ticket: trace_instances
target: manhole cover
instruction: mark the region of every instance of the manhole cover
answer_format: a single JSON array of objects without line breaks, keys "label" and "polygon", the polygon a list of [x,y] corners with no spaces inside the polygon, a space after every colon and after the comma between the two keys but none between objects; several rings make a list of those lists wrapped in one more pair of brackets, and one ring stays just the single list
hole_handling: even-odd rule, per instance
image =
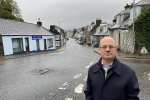
[{"label": "manhole cover", "polygon": [[45,68],[47,69],[41,69],[35,68],[37,69],[32,70],[31,73],[36,74],[44,74],[50,71],[50,69]]}]

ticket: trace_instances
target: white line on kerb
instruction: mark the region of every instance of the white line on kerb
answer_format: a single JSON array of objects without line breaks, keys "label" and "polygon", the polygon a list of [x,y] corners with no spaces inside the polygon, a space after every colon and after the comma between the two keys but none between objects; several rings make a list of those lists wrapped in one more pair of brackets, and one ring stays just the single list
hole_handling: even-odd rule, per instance
[{"label": "white line on kerb", "polygon": [[83,84],[79,84],[75,89],[75,92],[78,93],[82,93],[82,92],[84,85]]}]

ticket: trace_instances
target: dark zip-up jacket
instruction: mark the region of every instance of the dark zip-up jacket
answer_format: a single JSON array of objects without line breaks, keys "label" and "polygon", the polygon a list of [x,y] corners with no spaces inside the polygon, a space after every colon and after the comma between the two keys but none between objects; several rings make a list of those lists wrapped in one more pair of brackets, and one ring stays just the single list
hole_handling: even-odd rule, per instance
[{"label": "dark zip-up jacket", "polygon": [[137,78],[133,69],[126,65],[122,63],[116,58],[115,58],[113,62],[112,68],[107,71],[107,75],[105,79],[105,72],[101,64],[101,59],[95,64],[90,67],[88,72],[87,85],[85,90],[84,91],[84,92],[86,96],[86,100],[139,100],[138,95],[139,91],[139,84]]}]

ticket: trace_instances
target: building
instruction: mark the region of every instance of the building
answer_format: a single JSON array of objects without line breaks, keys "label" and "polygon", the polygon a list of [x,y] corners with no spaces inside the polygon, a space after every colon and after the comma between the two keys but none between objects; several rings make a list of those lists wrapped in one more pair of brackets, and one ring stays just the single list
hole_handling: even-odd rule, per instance
[{"label": "building", "polygon": [[4,56],[8,55],[19,54],[24,54],[28,53],[35,52],[49,51],[54,50],[56,49],[55,44],[55,38],[54,34],[53,34],[43,27],[42,26],[42,21],[41,23],[39,18],[39,22],[38,20],[37,24],[33,24],[24,22],[20,22],[12,20],[6,19],[0,19],[0,34],[1,40],[0,40],[2,44],[3,48],[3,54]]}]

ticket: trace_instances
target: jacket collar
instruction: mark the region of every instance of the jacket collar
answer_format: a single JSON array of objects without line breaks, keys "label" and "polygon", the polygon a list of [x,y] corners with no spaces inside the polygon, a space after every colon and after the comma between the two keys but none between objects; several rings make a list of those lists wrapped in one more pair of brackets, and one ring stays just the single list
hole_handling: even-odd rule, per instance
[{"label": "jacket collar", "polygon": [[[111,70],[119,75],[121,75],[121,70],[122,64],[115,56],[114,62],[113,60],[113,64]],[[100,58],[100,59],[96,65],[96,66],[93,70],[94,73],[98,72],[99,70],[100,72],[101,67],[103,70],[102,64],[101,66],[101,62],[102,58]]]}]

